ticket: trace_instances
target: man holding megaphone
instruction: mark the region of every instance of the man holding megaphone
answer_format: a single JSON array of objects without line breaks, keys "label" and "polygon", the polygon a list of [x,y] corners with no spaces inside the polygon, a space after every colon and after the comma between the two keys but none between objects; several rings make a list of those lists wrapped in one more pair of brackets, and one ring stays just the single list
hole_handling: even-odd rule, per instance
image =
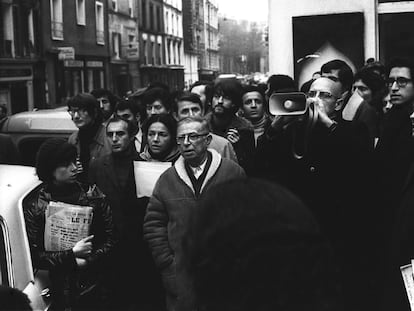
[{"label": "man holding megaphone", "polygon": [[341,115],[345,97],[340,82],[334,77],[321,77],[313,82],[307,95],[300,93],[273,94],[269,100],[269,112],[275,117],[259,145],[258,156],[255,162],[260,176],[277,182],[287,187],[301,198],[311,209],[334,249],[337,262],[342,274],[346,300],[349,304],[349,309],[358,310],[371,300],[370,292],[372,287],[363,270],[368,268],[371,260],[375,261],[370,248],[370,229],[372,197],[370,187],[369,160],[372,150],[368,130],[364,124],[342,120]]}]

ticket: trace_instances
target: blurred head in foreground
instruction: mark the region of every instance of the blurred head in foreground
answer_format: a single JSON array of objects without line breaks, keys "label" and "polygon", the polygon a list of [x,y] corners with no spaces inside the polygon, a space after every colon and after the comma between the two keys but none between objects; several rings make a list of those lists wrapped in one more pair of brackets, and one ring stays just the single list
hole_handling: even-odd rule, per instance
[{"label": "blurred head in foreground", "polygon": [[189,264],[189,273],[193,276],[196,297],[199,310],[236,310],[240,311],[249,310],[319,310],[342,310],[341,292],[333,266],[333,262],[329,245],[321,235],[317,224],[311,213],[298,198],[279,185],[257,180],[240,180],[221,185],[207,193],[202,202],[199,210],[193,215],[190,239],[185,241],[184,246],[188,252]]}]

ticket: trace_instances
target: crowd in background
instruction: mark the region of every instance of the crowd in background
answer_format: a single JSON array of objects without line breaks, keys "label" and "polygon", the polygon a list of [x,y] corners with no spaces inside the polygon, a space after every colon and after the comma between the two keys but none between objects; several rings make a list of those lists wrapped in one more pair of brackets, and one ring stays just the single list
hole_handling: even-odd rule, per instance
[{"label": "crowd in background", "polygon": [[[76,95],[67,102],[68,112],[78,129],[68,140],[50,139],[42,145],[37,156],[36,171],[44,185],[24,214],[35,268],[49,269],[56,298],[54,308],[138,310],[410,310],[399,267],[411,263],[414,253],[411,241],[414,192],[414,150],[411,115],[414,111],[414,63],[398,58],[386,66],[370,58],[356,73],[342,60],[333,60],[323,65],[308,82],[299,87],[290,76],[273,74],[264,85],[245,85],[234,79],[195,82],[187,91],[176,91],[161,83],[154,83],[122,99],[105,89]],[[93,206],[94,218],[90,236],[80,241],[70,251],[46,252],[43,243],[45,206],[51,201]],[[138,197],[134,162],[164,162],[172,164],[159,178],[151,195]],[[306,111],[297,114],[273,113],[279,94],[299,92],[306,94]]]}]

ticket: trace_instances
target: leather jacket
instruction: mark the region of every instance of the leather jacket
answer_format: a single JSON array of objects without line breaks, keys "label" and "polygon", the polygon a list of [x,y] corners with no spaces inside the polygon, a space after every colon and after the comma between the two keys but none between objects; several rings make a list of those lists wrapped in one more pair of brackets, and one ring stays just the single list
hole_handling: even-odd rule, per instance
[{"label": "leather jacket", "polygon": [[[24,212],[27,232],[31,253],[33,265],[35,269],[40,269],[49,270],[52,283],[52,289],[55,293],[67,288],[68,286],[59,283],[71,284],[70,287],[75,283],[79,284],[81,278],[87,285],[81,286],[84,288],[97,282],[98,276],[104,272],[103,267],[108,264],[111,252],[118,241],[118,235],[113,225],[111,209],[106,200],[104,195],[95,185],[91,186],[76,183],[71,189],[69,195],[61,196],[49,191],[50,187],[46,184],[42,187],[32,201],[27,204],[24,208]],[[93,216],[89,234],[94,235],[93,242],[93,249],[91,255],[85,258],[88,263],[85,269],[79,271],[72,249],[60,251],[46,251],[44,246],[45,214],[46,209],[50,201],[57,201],[84,206],[91,206],[93,209]],[[68,281],[74,278],[76,278],[78,282]]]}]

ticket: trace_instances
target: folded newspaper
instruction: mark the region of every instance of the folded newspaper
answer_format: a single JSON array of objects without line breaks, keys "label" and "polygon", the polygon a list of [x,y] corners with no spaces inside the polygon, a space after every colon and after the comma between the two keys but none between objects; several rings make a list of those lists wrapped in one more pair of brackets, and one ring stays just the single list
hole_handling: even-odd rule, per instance
[{"label": "folded newspaper", "polygon": [[412,259],[412,264],[410,264],[400,267],[405,287],[411,310],[414,311],[414,280],[413,267],[412,265],[414,262]]},{"label": "folded newspaper", "polygon": [[73,248],[74,245],[80,240],[88,236],[89,236],[90,228],[92,222],[93,212],[93,208],[89,206],[82,206],[69,204],[61,202],[50,202],[46,208],[45,217],[45,224],[44,243],[46,251],[61,251]]}]

